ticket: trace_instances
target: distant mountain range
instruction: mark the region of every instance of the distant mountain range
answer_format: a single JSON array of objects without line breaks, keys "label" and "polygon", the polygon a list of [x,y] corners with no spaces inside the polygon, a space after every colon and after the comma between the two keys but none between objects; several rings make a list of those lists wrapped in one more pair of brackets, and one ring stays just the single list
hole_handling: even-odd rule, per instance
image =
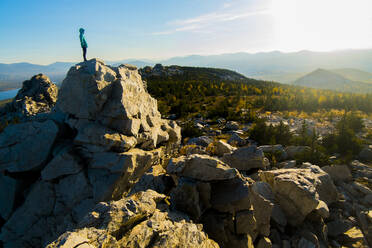
[{"label": "distant mountain range", "polygon": [[[335,72],[340,72],[347,76],[352,75],[356,78],[360,78],[358,74],[354,74],[350,73],[348,74],[345,72],[354,72],[354,70],[339,70],[331,71],[322,69],[318,69],[296,80],[293,84],[294,85],[302,86],[321,89],[327,89],[347,92],[364,93],[372,93],[372,84],[370,83],[360,82],[351,80]],[[359,73],[364,74],[366,73]]]},{"label": "distant mountain range", "polygon": [[[69,62],[56,62],[49,65],[40,65],[28,63],[20,63],[6,64],[0,63],[0,90],[3,89],[16,88],[20,87],[23,81],[30,78],[36,74],[42,73],[50,77],[53,82],[60,83],[65,77],[70,67],[77,63]],[[135,65],[139,67],[143,67],[151,64],[146,62],[133,60],[125,60],[121,61],[113,61],[108,63],[114,65],[125,63],[129,63]]]},{"label": "distant mountain range", "polygon": [[[302,51],[289,53],[285,53],[276,51],[261,53],[241,53],[214,55],[207,56],[195,55],[180,57],[176,57],[161,61],[143,60],[139,60],[105,61],[109,64],[118,65],[116,64],[127,63],[133,64],[139,67],[143,67],[148,65],[152,66],[158,63],[165,65],[196,66],[230,69],[252,78],[268,80],[284,83],[292,83],[306,74],[319,68],[323,68],[327,70],[333,70],[343,77],[352,81],[363,82],[372,82],[372,49],[367,50],[347,50],[328,52],[322,52]],[[67,71],[73,63],[58,62],[48,65],[38,65],[26,63],[6,64],[0,64],[0,82],[9,83],[16,83],[20,85],[22,81],[29,78],[33,75],[39,73],[43,73],[47,75],[55,82],[59,82],[63,80]],[[338,69],[340,68],[351,68],[349,69]]]}]

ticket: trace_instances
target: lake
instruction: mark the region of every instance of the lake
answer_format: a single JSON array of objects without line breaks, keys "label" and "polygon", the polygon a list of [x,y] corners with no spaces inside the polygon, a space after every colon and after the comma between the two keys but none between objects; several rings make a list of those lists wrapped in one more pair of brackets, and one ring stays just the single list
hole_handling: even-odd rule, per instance
[{"label": "lake", "polygon": [[18,89],[13,89],[15,90],[1,91],[0,92],[0,101],[3,100],[9,99],[15,97],[17,93],[20,90]]}]

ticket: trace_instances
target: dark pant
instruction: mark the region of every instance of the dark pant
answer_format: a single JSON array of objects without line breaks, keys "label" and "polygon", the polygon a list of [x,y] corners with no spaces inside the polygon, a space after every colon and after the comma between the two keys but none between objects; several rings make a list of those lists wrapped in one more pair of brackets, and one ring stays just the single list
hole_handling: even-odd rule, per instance
[{"label": "dark pant", "polygon": [[86,47],[82,47],[83,51],[83,55],[84,61],[87,61],[86,57],[87,49]]}]

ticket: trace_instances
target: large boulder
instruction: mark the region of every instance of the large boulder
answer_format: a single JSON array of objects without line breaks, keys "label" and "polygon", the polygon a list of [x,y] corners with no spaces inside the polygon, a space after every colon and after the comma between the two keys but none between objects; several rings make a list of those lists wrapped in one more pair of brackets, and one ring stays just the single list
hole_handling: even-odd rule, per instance
[{"label": "large boulder", "polygon": [[[2,228],[0,236],[0,240],[2,240],[5,247],[41,247],[44,241],[48,240],[50,237],[50,231],[46,231],[46,220],[47,217],[53,214],[53,212],[56,200],[53,184],[46,182],[40,182],[32,187],[25,201],[25,203],[16,210]],[[34,238],[38,239],[33,242],[29,242]]]},{"label": "large boulder", "polygon": [[332,181],[329,175],[316,166],[310,166],[309,168],[303,169],[283,169],[267,171],[263,171],[259,174],[262,181],[267,182],[271,187],[274,193],[276,200],[285,214],[290,224],[294,226],[300,225],[309,213],[316,209],[320,202],[323,201],[327,204],[330,204],[338,200],[338,195],[337,190]]},{"label": "large boulder", "polygon": [[345,181],[348,182],[352,181],[353,178],[348,166],[344,165],[335,165],[333,166],[323,166],[322,169],[323,170],[329,174],[334,181],[335,182]]},{"label": "large boulder", "polygon": [[[164,201],[165,196],[150,190],[137,193],[127,198],[108,203],[100,203],[78,224],[79,228],[71,232],[67,232],[63,234],[56,240],[48,245],[47,248],[78,247],[144,247],[201,247],[206,248],[219,247],[217,243],[210,239],[202,230],[201,226],[191,223],[186,216],[178,213],[169,211]],[[162,212],[157,207],[162,204]]]},{"label": "large boulder", "polygon": [[229,165],[230,167],[238,169],[238,170],[247,171],[251,169],[259,168],[261,169],[266,168],[269,163],[267,159],[267,158],[264,157],[264,153],[261,149],[257,149],[257,147],[252,145],[252,146],[240,148],[234,151],[230,154],[226,154],[222,157],[222,161]]},{"label": "large boulder", "polygon": [[49,112],[54,106],[57,100],[58,94],[58,89],[56,85],[46,76],[42,74],[39,74],[34,76],[29,80],[24,81],[22,88],[18,92],[13,101],[9,103],[0,111],[4,114],[9,114],[9,112],[15,112],[23,116],[32,116],[41,113]]},{"label": "large boulder", "polygon": [[187,157],[183,156],[177,158],[172,158],[167,167],[167,172],[174,175],[179,176],[186,177],[202,181],[209,181],[226,180],[231,179],[236,177],[238,173],[235,169],[231,168],[218,159],[205,155],[195,154]]},{"label": "large boulder", "polygon": [[0,135],[0,171],[18,172],[22,172],[41,169],[45,164],[47,160],[58,133],[58,126],[53,121],[49,120],[44,122],[37,122],[37,121],[22,123],[8,126]]},{"label": "large boulder", "polygon": [[92,153],[91,156],[87,173],[90,183],[93,188],[93,197],[96,202],[105,201],[112,199],[119,199],[122,195],[127,193],[131,188],[142,176],[147,171],[155,164],[159,164],[162,156],[163,156],[163,152],[161,148],[150,151],[146,151],[136,148],[124,153],[114,153],[110,152],[96,153]]},{"label": "large boulder", "polygon": [[221,181],[215,182],[211,184],[211,207],[221,212],[227,212],[232,214],[244,210],[248,210],[251,208],[250,193],[250,185],[253,181],[239,175],[238,176],[230,180]]},{"label": "large boulder", "polygon": [[276,203],[275,196],[271,189],[270,185],[264,182],[256,182],[251,185],[250,190],[250,199],[253,207],[254,215],[256,219],[257,223],[257,228],[258,232],[265,236],[269,236],[270,230],[270,220],[272,219],[274,222],[283,227],[285,227],[287,223],[287,220],[279,205]]},{"label": "large boulder", "polygon": [[102,147],[103,150],[108,151],[112,151],[112,150],[120,152],[128,151],[130,149],[136,146],[138,140],[133,136],[128,136],[124,135],[102,125],[92,122],[85,121],[87,122],[79,123],[78,130],[79,130],[78,135],[74,138],[74,143],[80,145],[92,145]]},{"label": "large boulder", "polygon": [[[4,247],[41,247],[68,230],[73,230],[78,222],[100,201],[117,200],[127,195],[131,189],[152,166],[164,163],[165,156],[170,154],[181,139],[181,129],[175,122],[161,119],[157,107],[157,102],[147,93],[142,80],[135,67],[128,65],[113,67],[106,66],[102,61],[94,59],[72,67],[62,85],[57,104],[52,114],[39,116],[44,122],[28,122],[7,127],[0,135],[0,172],[20,180],[29,187],[17,196],[17,185],[13,178],[6,178],[5,182],[9,191],[3,198],[9,198],[7,204],[0,204],[3,211],[1,219],[7,220],[2,227],[0,239]],[[73,243],[66,242],[65,247]],[[18,208],[14,210],[15,204]]]},{"label": "large boulder", "polygon": [[67,147],[69,148],[66,148],[54,157],[45,167],[41,172],[41,178],[46,181],[53,180],[57,178],[62,177],[67,175],[76,174],[80,172],[83,168],[83,167],[78,157],[74,154],[74,149],[73,151],[72,147]]},{"label": "large boulder", "polygon": [[98,59],[92,59],[76,65],[71,68],[63,82],[60,90],[58,100],[56,105],[59,110],[72,116],[80,120],[95,120],[101,124],[117,132],[126,136],[134,136],[137,140],[137,144],[149,149],[154,148],[160,143],[173,139],[180,142],[180,129],[173,123],[161,119],[161,115],[157,108],[157,101],[149,95],[144,86],[144,83],[135,66],[123,65],[116,67],[105,66],[104,62]]}]

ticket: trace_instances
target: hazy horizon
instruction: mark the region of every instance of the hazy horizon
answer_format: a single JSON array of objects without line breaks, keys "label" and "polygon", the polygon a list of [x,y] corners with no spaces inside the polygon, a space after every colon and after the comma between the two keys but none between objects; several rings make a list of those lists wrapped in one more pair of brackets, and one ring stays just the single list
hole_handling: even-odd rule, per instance
[{"label": "hazy horizon", "polygon": [[114,0],[107,2],[94,0],[87,3],[69,0],[57,1],[36,0],[31,2],[25,0],[15,1],[5,0],[0,2],[1,15],[0,20],[4,25],[0,25],[0,32],[5,35],[0,36],[0,57],[2,63],[26,62],[45,65],[58,61],[81,61],[81,50],[78,37],[78,28],[85,27],[88,46],[88,58],[98,57],[108,61],[116,61],[130,58],[158,60],[191,55],[213,55],[244,52],[252,53],[276,51],[291,52],[304,50],[317,51],[327,51],[351,49],[367,49],[372,47],[372,2],[367,0],[357,0],[352,2],[347,0],[315,0],[310,2],[305,0],[199,0],[177,1],[166,0],[159,2],[144,0],[139,2]]},{"label": "hazy horizon", "polygon": [[[97,58],[101,59],[105,61],[113,62],[124,61],[140,61],[152,63],[156,63],[168,60],[175,58],[185,58],[193,56],[221,56],[225,55],[244,54],[254,55],[259,54],[266,54],[278,52],[284,54],[294,54],[303,52],[318,53],[333,53],[349,51],[364,51],[372,50],[372,46],[371,48],[356,49],[350,48],[325,51],[306,50],[306,49],[302,50],[286,52],[287,51],[273,50],[264,51],[250,52],[241,51],[230,53],[208,54],[190,54],[177,56],[177,55],[169,57],[159,58],[124,58],[113,60],[97,57],[91,57],[93,58]],[[0,64],[10,64],[25,63],[41,65],[50,65],[56,63],[75,63],[81,62],[79,59],[75,61],[55,61],[48,63],[35,63],[32,61],[19,61],[8,63],[0,60]],[[90,59],[92,58],[87,58]]]}]

